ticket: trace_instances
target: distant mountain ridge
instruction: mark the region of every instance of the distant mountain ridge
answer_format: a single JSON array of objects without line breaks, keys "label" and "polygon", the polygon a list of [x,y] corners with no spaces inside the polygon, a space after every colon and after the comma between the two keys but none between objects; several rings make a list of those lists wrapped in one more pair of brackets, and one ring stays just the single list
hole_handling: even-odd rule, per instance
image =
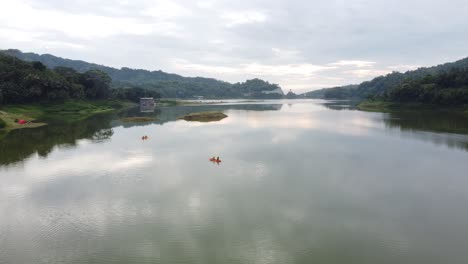
[{"label": "distant mountain ridge", "polygon": [[404,72],[406,73],[394,72],[390,73],[384,76],[380,76],[357,85],[349,85],[330,88],[326,88],[309,92],[302,94],[306,97],[313,98],[340,99],[359,98],[363,99],[371,97],[377,97],[382,96],[403,83],[412,80],[420,80],[429,75],[437,75],[448,72],[455,69],[464,69],[468,68],[468,57],[457,61],[446,63],[430,67],[423,67],[416,70]]},{"label": "distant mountain ridge", "polygon": [[[123,67],[120,69],[83,61],[67,59],[48,54],[25,53],[15,49],[9,49],[0,51],[5,54],[16,57],[25,61],[38,61],[52,69],[58,67],[68,67],[82,73],[93,69],[97,69],[106,73],[112,78],[112,82],[115,87],[138,86],[143,88],[157,91],[164,97],[173,97],[190,98],[196,96],[203,96],[209,98],[232,98],[247,97],[270,98],[279,98],[285,95],[279,86],[259,79],[250,80],[243,83],[232,84],[227,82],[211,78],[197,77],[186,77],[176,74],[164,72],[160,70],[156,71],[151,71],[140,69],[134,69]],[[253,82],[260,87],[252,87]]]}]

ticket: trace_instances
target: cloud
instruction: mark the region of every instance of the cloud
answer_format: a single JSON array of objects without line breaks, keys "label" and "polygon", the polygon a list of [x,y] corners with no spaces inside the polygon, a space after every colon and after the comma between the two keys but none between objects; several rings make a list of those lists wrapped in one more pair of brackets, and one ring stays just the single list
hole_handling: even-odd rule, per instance
[{"label": "cloud", "polygon": [[366,67],[370,67],[377,63],[375,62],[370,61],[352,60],[340,60],[340,61],[328,64],[334,66],[354,66],[359,68]]},{"label": "cloud", "polygon": [[391,72],[387,70],[383,70],[365,69],[360,69],[356,70],[346,71],[346,73],[348,73],[352,75],[354,75],[360,78],[371,78],[376,77],[380,75],[385,75]]},{"label": "cloud", "polygon": [[334,69],[334,67],[330,67],[310,64],[305,63],[299,64],[270,65],[254,63],[243,65],[245,72],[247,72],[262,75],[274,75],[278,76],[291,75],[296,75],[303,76],[312,75],[318,72],[327,70]]},{"label": "cloud", "polygon": [[224,12],[221,16],[226,22],[226,26],[229,27],[233,27],[245,24],[258,23],[262,23],[266,21],[267,20],[267,16],[264,12],[260,11],[252,10],[248,10],[250,11],[232,11]]},{"label": "cloud", "polygon": [[172,1],[158,1],[150,8],[142,11],[142,14],[147,16],[151,16],[156,18],[160,20],[164,20],[177,17],[188,16],[192,14],[192,12],[188,9]]},{"label": "cloud", "polygon": [[191,76],[205,76],[235,82],[257,77],[279,84],[286,90],[293,88],[300,91],[361,82],[387,72],[411,70],[420,66],[430,66],[466,57],[468,53],[468,22],[465,18],[468,2],[463,0],[452,0],[450,5],[441,0],[428,1],[416,0],[409,2],[401,0],[389,1],[304,1],[268,0],[240,1],[216,0],[131,0],[72,1],[50,0],[16,0],[2,2],[0,10],[0,49],[19,48],[25,51],[41,53],[45,52],[72,59],[80,59],[116,67],[126,66],[151,70],[161,70]]},{"label": "cloud", "polygon": [[176,68],[183,71],[190,70],[194,70],[199,72],[212,73],[220,73],[243,74],[250,74],[268,76],[293,76],[291,75],[305,76],[312,75],[318,72],[334,69],[336,67],[307,64],[286,64],[270,65],[258,63],[252,63],[242,64],[235,66],[228,67],[224,66],[217,66],[198,64],[193,63],[183,60],[175,60],[174,63]]},{"label": "cloud", "polygon": [[420,65],[408,65],[400,64],[402,65],[397,65],[389,66],[388,68],[395,71],[400,71],[402,72],[411,70],[415,70],[421,67]]},{"label": "cloud", "polygon": [[215,5],[215,1],[197,1],[197,3],[196,3],[198,7],[203,8],[210,8],[214,6]]},{"label": "cloud", "polygon": [[[132,18],[122,17],[112,17],[89,14],[74,14],[52,10],[36,9],[20,1],[10,1],[6,4],[2,5],[2,9],[0,9],[0,21],[4,27],[19,31],[26,31],[41,32],[40,34],[44,35],[58,32],[70,37],[80,39],[86,39],[105,38],[117,35],[132,35],[139,36],[155,34],[177,36],[177,25],[169,22],[160,22],[144,23]],[[31,36],[30,40],[35,39]]]}]

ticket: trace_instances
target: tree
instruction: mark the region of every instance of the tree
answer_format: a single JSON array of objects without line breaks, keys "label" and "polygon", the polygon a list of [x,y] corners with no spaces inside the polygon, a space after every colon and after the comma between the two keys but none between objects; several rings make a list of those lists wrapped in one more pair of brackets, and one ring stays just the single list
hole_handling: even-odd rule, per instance
[{"label": "tree", "polygon": [[48,68],[45,65],[38,61],[36,61],[32,62],[32,64],[33,68],[39,71],[44,71]]},{"label": "tree", "polygon": [[108,98],[110,89],[111,79],[108,74],[104,73],[103,71],[97,70],[90,70],[80,75],[80,82],[84,87],[84,91],[87,98],[92,99],[103,99]]}]

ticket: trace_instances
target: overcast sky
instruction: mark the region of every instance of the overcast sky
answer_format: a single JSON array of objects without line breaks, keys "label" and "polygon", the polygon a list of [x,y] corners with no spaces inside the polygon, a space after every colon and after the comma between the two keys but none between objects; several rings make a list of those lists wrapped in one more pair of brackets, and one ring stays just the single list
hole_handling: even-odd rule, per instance
[{"label": "overcast sky", "polygon": [[301,0],[182,0],[178,1],[160,0],[87,0],[75,1],[53,0],[0,0],[0,49],[15,48],[30,52],[47,53],[63,57],[88,61],[115,67],[126,67],[166,71],[188,76],[204,76],[234,82],[256,77],[280,84],[285,91],[290,89],[299,92],[346,84],[357,83],[394,70],[400,71],[452,61],[468,56],[468,0],[337,0],[311,1]]}]

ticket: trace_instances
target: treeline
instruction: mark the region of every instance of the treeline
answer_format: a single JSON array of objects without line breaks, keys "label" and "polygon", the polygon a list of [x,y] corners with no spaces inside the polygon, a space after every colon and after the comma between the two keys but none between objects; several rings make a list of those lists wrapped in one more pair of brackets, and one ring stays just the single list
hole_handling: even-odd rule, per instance
[{"label": "treeline", "polygon": [[[138,87],[159,93],[162,97],[169,98],[192,98],[196,96],[203,96],[206,98],[281,98],[283,94],[279,86],[259,79],[248,80],[247,82],[233,84],[226,82],[210,78],[196,77],[185,77],[175,74],[167,73],[160,70],[156,71],[151,71],[139,69],[133,69],[125,67],[118,69],[101,65],[90,63],[83,61],[66,59],[47,54],[41,55],[33,53],[24,53],[18,50],[11,49],[0,51],[0,52],[9,55],[19,58],[25,61],[40,61],[49,68],[64,67],[71,68],[80,73],[84,73],[96,69],[106,73],[112,80],[113,87]],[[279,93],[274,93],[270,91],[278,89]]]},{"label": "treeline", "polygon": [[284,94],[280,87],[276,84],[272,84],[263,80],[255,78],[255,79],[245,81],[245,82],[233,84],[231,89],[238,91],[242,97],[259,98],[266,99],[275,99],[282,98]]},{"label": "treeline", "polygon": [[377,99],[382,99],[386,101],[403,102],[415,102],[428,104],[449,105],[459,105],[468,104],[468,68],[460,69],[455,68],[445,72],[432,75],[428,75],[421,79],[409,79],[405,80],[393,88],[388,90],[383,95],[375,96],[373,97]]},{"label": "treeline", "polygon": [[159,97],[159,94],[153,91],[147,91],[141,88],[135,87],[112,89],[111,84],[112,81],[109,75],[99,70],[91,70],[81,73],[71,68],[63,67],[57,67],[54,69],[48,69],[42,62],[26,62],[14,57],[0,53],[0,104],[11,104],[61,101],[69,99],[102,99],[115,98],[132,100],[136,100],[142,95],[146,95],[155,97]]},{"label": "treeline", "polygon": [[342,86],[329,88],[325,88],[306,93],[303,95],[307,98],[312,98],[331,99],[348,99],[350,98],[354,95],[352,94],[353,90],[357,88],[357,85],[349,85],[345,86]]},{"label": "treeline", "polygon": [[453,105],[468,104],[466,93],[468,92],[467,81],[468,58],[457,61],[427,68],[421,68],[416,70],[403,73],[397,72],[393,72],[384,76],[380,76],[357,85],[344,86],[318,90],[307,93],[305,97],[332,99],[374,99],[401,102],[412,102],[447,105]]}]

